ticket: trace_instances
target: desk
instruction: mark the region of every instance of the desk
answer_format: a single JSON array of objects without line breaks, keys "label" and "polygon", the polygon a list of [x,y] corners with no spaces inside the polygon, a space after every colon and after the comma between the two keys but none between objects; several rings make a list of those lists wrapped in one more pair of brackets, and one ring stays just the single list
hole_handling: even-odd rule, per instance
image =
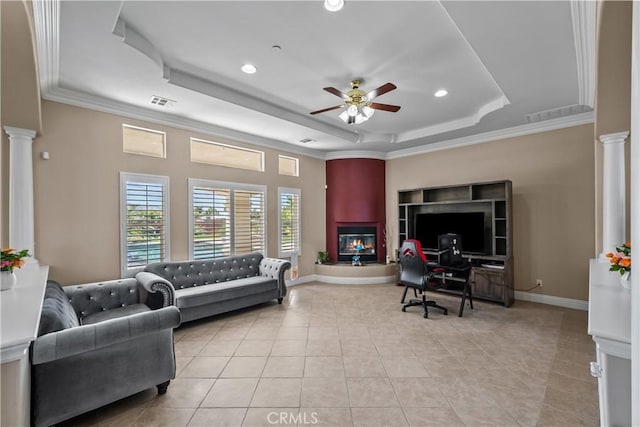
[{"label": "desk", "polygon": [[469,297],[470,307],[473,310],[473,304],[470,277],[472,266],[470,263],[466,263],[460,266],[444,266],[432,261],[428,261],[427,263],[429,270],[443,270],[440,272],[434,273],[433,278],[440,281],[442,284],[444,289],[447,290],[447,282],[461,283],[463,284],[462,295],[458,316],[462,317],[467,296]]},{"label": "desk", "polygon": [[27,351],[31,342],[36,338],[48,273],[48,266],[40,266],[36,263],[28,263],[21,269],[15,271],[17,278],[17,283],[13,288],[0,292],[0,357],[2,373],[1,387],[2,391],[2,406],[1,425],[14,426],[28,426],[30,422],[29,417],[30,387],[30,368]]}]

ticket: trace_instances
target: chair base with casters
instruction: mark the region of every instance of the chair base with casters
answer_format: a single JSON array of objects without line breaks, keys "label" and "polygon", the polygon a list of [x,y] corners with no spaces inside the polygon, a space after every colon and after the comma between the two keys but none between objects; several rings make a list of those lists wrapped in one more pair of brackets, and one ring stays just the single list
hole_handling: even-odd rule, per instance
[{"label": "chair base with casters", "polygon": [[[424,310],[423,318],[428,318],[428,307],[430,306],[442,310],[444,315],[448,315],[448,309],[444,307],[437,304],[436,301],[426,299],[426,292],[421,292],[422,298],[420,299],[410,299],[408,303],[405,303],[406,294],[409,288],[406,286],[400,303],[404,304],[401,311],[406,312],[406,307],[419,306],[423,306]],[[415,287],[414,290],[414,295],[416,298],[418,297]]]}]

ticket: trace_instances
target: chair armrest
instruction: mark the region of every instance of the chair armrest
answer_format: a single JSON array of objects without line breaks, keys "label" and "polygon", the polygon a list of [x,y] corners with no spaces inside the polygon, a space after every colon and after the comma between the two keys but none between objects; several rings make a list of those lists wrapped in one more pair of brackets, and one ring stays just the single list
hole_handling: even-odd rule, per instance
[{"label": "chair armrest", "polygon": [[161,294],[163,298],[163,307],[175,305],[175,290],[172,283],[154,273],[148,272],[139,272],[134,276],[140,285],[150,293],[154,293],[157,292]]},{"label": "chair armrest", "polygon": [[133,339],[137,337],[177,327],[181,322],[180,312],[177,307],[171,306],[92,324],[70,328],[40,336],[33,342],[31,350],[32,365],[45,363],[69,357],[86,352],[95,350]]},{"label": "chair armrest", "polygon": [[289,261],[275,258],[266,258],[266,257],[261,260],[259,267],[259,272],[261,276],[270,278],[278,281],[279,293],[280,297],[286,296],[287,291],[284,277],[285,271],[291,267],[291,263]]}]

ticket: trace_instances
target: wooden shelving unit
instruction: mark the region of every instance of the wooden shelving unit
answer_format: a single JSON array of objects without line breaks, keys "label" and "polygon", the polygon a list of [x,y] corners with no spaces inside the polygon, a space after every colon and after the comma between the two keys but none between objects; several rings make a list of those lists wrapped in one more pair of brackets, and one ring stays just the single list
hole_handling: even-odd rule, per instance
[{"label": "wooden shelving unit", "polygon": [[471,273],[474,297],[503,303],[508,308],[514,301],[512,238],[512,181],[501,181],[465,184],[461,185],[403,190],[398,192],[399,247],[406,238],[415,238],[415,216],[420,213],[485,212],[485,236],[490,239],[485,254],[465,253],[463,240],[463,254],[474,266]]}]

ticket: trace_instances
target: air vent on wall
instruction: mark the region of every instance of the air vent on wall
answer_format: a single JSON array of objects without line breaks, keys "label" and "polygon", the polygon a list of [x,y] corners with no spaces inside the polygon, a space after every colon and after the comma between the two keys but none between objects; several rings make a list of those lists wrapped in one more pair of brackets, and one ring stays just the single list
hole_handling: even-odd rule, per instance
[{"label": "air vent on wall", "polygon": [[583,105],[576,104],[564,107],[541,111],[534,113],[525,115],[527,123],[531,123],[563,117],[586,112],[591,111],[590,107]]},{"label": "air vent on wall", "polygon": [[173,108],[175,105],[176,101],[154,95],[150,99],[149,103],[156,106],[168,108]]},{"label": "air vent on wall", "polygon": [[302,139],[298,142],[305,144],[312,143],[310,142],[314,142],[316,141],[310,138],[305,138],[303,139]]}]

